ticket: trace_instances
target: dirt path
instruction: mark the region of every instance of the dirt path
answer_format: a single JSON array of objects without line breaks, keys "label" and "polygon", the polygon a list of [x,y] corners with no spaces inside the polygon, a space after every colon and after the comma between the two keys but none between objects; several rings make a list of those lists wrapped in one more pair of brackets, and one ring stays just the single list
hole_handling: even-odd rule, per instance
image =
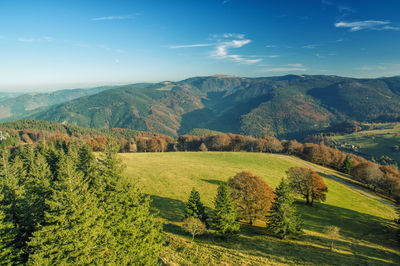
[{"label": "dirt path", "polygon": [[388,201],[383,199],[376,195],[363,189],[356,185],[355,185],[348,181],[337,176],[327,173],[323,168],[317,167],[311,163],[307,162],[295,157],[286,155],[278,155],[285,158],[302,164],[318,172],[322,173],[328,177],[349,187],[354,190],[368,197],[378,201],[386,205],[391,207],[395,207],[396,206],[392,203]]}]

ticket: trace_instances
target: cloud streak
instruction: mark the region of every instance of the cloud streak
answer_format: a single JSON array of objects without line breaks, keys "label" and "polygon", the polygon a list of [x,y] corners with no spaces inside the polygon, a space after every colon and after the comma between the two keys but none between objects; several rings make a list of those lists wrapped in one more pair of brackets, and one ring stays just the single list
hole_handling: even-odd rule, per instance
[{"label": "cloud streak", "polygon": [[170,49],[190,48],[203,47],[214,47],[212,51],[210,52],[210,56],[217,59],[230,60],[242,64],[254,64],[263,60],[259,58],[249,59],[253,56],[245,56],[237,54],[232,54],[230,51],[233,49],[238,49],[252,42],[250,40],[245,38],[245,34],[229,33],[225,33],[221,34],[214,34],[210,37],[215,40],[215,43],[210,43],[190,44],[169,46]]},{"label": "cloud streak", "polygon": [[215,45],[215,43],[205,43],[203,44],[197,44],[181,45],[169,46],[170,49],[175,49],[186,48],[203,47],[207,47]]},{"label": "cloud streak", "polygon": [[107,16],[92,18],[92,21],[102,21],[119,20],[133,19],[135,18],[140,14],[136,13],[134,14],[123,15],[113,16]]},{"label": "cloud streak", "polygon": [[340,28],[345,28],[349,29],[350,32],[353,32],[363,30],[400,30],[400,27],[393,26],[389,25],[392,23],[389,21],[369,20],[364,20],[366,21],[361,21],[347,22],[341,21],[334,24],[335,27]]}]

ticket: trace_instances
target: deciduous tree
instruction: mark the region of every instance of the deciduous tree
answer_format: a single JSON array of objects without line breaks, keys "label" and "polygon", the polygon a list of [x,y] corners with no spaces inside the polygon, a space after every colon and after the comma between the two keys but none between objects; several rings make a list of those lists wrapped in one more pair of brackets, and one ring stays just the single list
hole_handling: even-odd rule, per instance
[{"label": "deciduous tree", "polygon": [[257,218],[262,219],[267,215],[270,209],[274,195],[273,190],[264,180],[257,176],[255,176],[249,172],[244,171],[237,174],[232,178],[229,179],[228,184],[231,190],[231,195],[233,199],[238,212],[238,215],[240,218],[248,220],[250,224],[253,224]]},{"label": "deciduous tree", "polygon": [[313,170],[308,168],[300,167],[292,167],[287,172],[289,184],[294,191],[298,194],[303,196],[306,200],[306,204],[308,204],[312,206],[314,201],[326,201],[326,194],[328,191],[328,189],[322,178]]}]

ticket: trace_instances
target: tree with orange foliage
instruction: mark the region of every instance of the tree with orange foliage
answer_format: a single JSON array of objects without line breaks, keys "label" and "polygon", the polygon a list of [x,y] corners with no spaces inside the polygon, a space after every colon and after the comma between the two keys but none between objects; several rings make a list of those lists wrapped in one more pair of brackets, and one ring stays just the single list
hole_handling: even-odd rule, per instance
[{"label": "tree with orange foliage", "polygon": [[231,191],[231,196],[235,203],[238,213],[238,217],[248,220],[250,224],[253,224],[257,218],[261,219],[265,219],[265,217],[269,212],[275,195],[272,187],[269,186],[264,180],[257,176],[255,176],[250,172],[244,171],[237,174],[233,177],[228,180],[228,185]]},{"label": "tree with orange foliage", "polygon": [[311,169],[302,167],[291,167],[287,172],[289,183],[294,192],[304,197],[307,205],[311,205],[312,207],[314,201],[326,201],[326,193],[328,192],[328,188],[321,177],[318,174],[318,173]]}]

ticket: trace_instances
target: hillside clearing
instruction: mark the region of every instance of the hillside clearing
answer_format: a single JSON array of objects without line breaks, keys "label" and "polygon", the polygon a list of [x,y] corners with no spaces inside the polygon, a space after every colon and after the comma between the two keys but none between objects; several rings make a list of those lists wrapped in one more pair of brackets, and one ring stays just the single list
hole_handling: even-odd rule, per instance
[{"label": "hillside clearing", "polygon": [[[184,217],[184,204],[193,186],[198,190],[206,207],[212,208],[217,186],[238,172],[247,170],[261,177],[274,188],[286,176],[285,172],[291,167],[304,165],[303,161],[277,155],[256,153],[206,152],[178,152],[176,153],[133,153],[120,155],[127,165],[127,174],[133,180],[138,179],[143,186],[145,192],[151,196],[153,201],[152,206],[159,211],[159,215],[163,219],[169,240],[162,259],[165,263],[192,264],[246,264],[250,265],[265,264],[365,264],[392,265],[400,262],[400,254],[393,227],[394,209],[360,193],[345,185],[321,173],[329,189],[326,203],[317,203],[315,207],[305,206],[302,199],[297,200],[297,208],[304,218],[305,234],[298,239],[285,241],[265,235],[265,223],[260,221],[257,226],[251,227],[244,224],[240,235],[229,241],[223,241],[209,234],[198,238],[196,246],[188,241],[189,237],[181,230],[180,225]],[[323,231],[328,224],[340,227],[341,236],[333,253],[329,249],[329,240]]]}]

